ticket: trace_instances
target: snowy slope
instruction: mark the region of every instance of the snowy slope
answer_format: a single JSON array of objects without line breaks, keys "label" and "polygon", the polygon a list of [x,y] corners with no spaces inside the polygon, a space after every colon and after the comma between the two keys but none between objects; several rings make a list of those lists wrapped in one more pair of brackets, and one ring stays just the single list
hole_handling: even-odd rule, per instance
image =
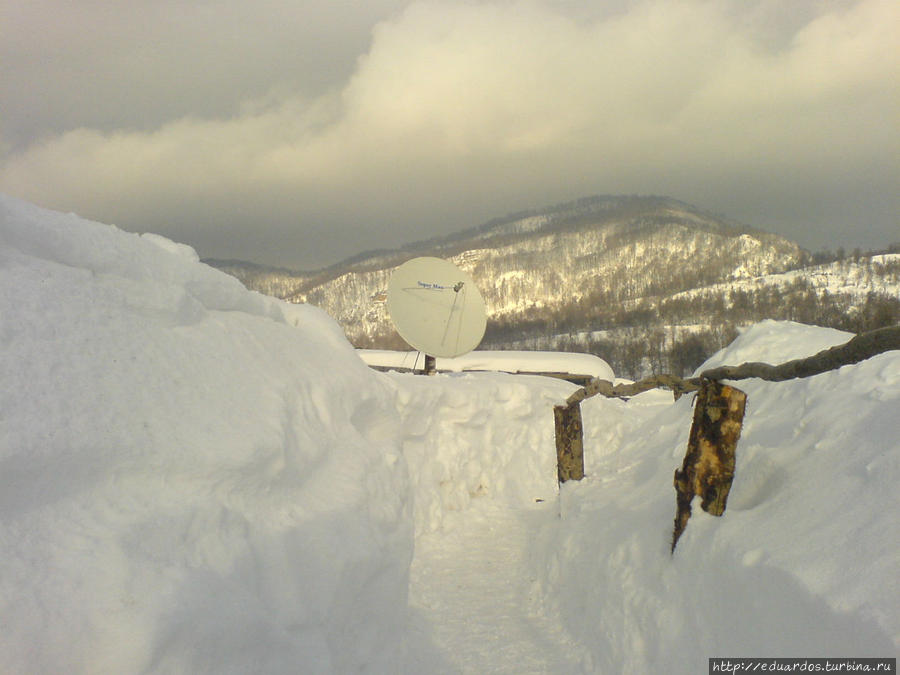
[{"label": "snowy slope", "polygon": [[[897,490],[900,468],[900,352],[806,380],[782,383],[742,382],[750,401],[727,512],[721,519],[696,510],[673,558],[668,551],[675,504],[671,477],[683,458],[691,416],[691,400],[651,391],[627,402],[594,398],[584,402],[587,479],[557,492],[552,407],[576,388],[563,380],[498,373],[455,373],[430,377],[374,372],[359,359],[334,321],[315,308],[288,304],[247,291],[234,279],[197,262],[192,249],[152,235],[138,236],[0,196],[0,580],[0,673],[348,673],[705,673],[707,657],[719,655],[892,656],[900,645],[900,561]],[[843,342],[848,334],[791,323],[766,322],[752,327],[707,365],[755,360],[778,362]]]},{"label": "snowy slope", "polygon": [[398,658],[413,534],[393,394],[356,356],[333,321],[313,307],[293,307],[245,290],[235,279],[199,263],[193,250],[158,237],[127,234],[112,227],[42,210],[5,197],[0,202],[0,608],[0,671],[5,673],[260,672],[347,672],[367,665],[374,672],[388,672]]},{"label": "snowy slope", "polygon": [[846,295],[854,305],[861,304],[869,293],[883,294],[894,297],[900,297],[900,280],[895,269],[900,259],[900,254],[882,254],[863,258],[858,261],[848,259],[781,273],[757,275],[742,267],[734,270],[732,279],[725,282],[693,289],[672,295],[672,299],[692,298],[696,296],[722,294],[726,297],[736,291],[752,292],[767,287],[785,290],[800,282],[806,283],[820,295],[824,292],[833,295]]},{"label": "snowy slope", "polygon": [[[675,508],[673,473],[684,456],[692,412],[689,396],[674,404],[642,395],[627,404],[594,398],[584,402],[586,433],[601,434],[585,450],[597,457],[585,482],[563,486],[563,523],[545,529],[533,561],[541,601],[560,611],[569,630],[586,647],[585,672],[703,672],[709,656],[892,656],[900,644],[900,499],[896,488],[900,474],[900,352],[891,352],[853,366],[805,380],[777,383],[749,380],[737,384],[748,393],[748,411],[738,449],[735,479],[723,518],[708,516],[697,506],[673,557],[668,554]],[[849,340],[849,334],[790,323],[764,322],[749,329],[701,368],[759,360],[778,364]],[[612,438],[602,427],[618,417],[622,428]]]},{"label": "snowy slope", "polygon": [[[484,298],[489,319],[531,318],[534,311],[584,314],[586,307],[577,304],[625,304],[670,287],[681,290],[728,278],[731,270],[740,265],[758,275],[782,271],[797,260],[799,247],[771,234],[741,235],[719,231],[708,222],[701,228],[692,213],[678,209],[653,212],[652,217],[603,220],[590,228],[556,231],[551,229],[536,231],[511,243],[472,241],[472,246],[459,253],[438,250],[427,253],[447,258],[473,277]],[[292,297],[322,307],[338,320],[355,344],[364,338],[387,337],[394,333],[384,303],[380,301],[394,267],[403,260],[386,260],[383,267],[354,268]]]}]

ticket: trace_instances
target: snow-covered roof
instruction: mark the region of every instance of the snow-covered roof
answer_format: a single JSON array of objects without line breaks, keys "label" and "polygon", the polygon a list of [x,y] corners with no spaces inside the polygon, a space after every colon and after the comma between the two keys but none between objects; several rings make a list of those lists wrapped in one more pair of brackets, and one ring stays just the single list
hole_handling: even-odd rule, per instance
[{"label": "snow-covered roof", "polygon": [[[465,355],[453,358],[436,358],[436,366],[439,371],[454,372],[488,371],[514,373],[533,373],[563,374],[577,376],[588,376],[612,381],[615,377],[612,369],[606,361],[592,354],[540,351],[504,351],[476,350]],[[417,351],[396,351],[359,349],[358,354],[371,367],[402,369],[421,369],[425,358]]]}]

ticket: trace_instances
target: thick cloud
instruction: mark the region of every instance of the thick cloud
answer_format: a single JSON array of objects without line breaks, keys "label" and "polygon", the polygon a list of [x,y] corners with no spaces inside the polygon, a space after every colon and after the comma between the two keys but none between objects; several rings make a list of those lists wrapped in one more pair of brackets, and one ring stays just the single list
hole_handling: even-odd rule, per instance
[{"label": "thick cloud", "polygon": [[[68,114],[58,100],[33,127],[50,135],[36,141],[21,121],[0,170],[0,190],[134,229],[150,229],[195,245],[203,255],[237,257],[310,268],[362,250],[459,229],[504,213],[599,192],[668,194],[796,238],[808,246],[878,246],[900,238],[898,210],[900,53],[894,32],[900,21],[900,5],[893,0],[828,3],[775,3],[643,2],[590,4],[546,2],[412,3],[396,15],[388,2],[342,29],[334,3],[321,3],[318,27],[335,39],[318,75],[297,49],[293,64],[265,41],[269,29],[281,45],[285,24],[322,43],[296,13],[281,21],[278,3],[235,5],[233,17],[210,17],[211,28],[193,48],[187,28],[164,30],[162,4],[127,3],[139,18],[156,11],[146,35],[158,46],[169,35],[174,53],[142,62],[141,51],[123,47],[135,35],[110,37],[122,16],[98,32],[96,42],[60,28],[46,36],[60,45],[60,60],[75,39],[83,62],[97,71],[96,92],[111,98]],[[133,77],[162,101],[143,110],[124,94],[119,100],[103,82]],[[23,109],[36,104],[41,92],[19,80]],[[59,81],[50,85],[49,101],[68,91]],[[236,39],[242,57],[228,56],[228,37]],[[197,4],[187,25],[196,26],[205,5]],[[386,16],[369,32],[362,30],[376,16]],[[124,49],[125,63],[106,67]],[[256,58],[242,69],[236,62]]]}]

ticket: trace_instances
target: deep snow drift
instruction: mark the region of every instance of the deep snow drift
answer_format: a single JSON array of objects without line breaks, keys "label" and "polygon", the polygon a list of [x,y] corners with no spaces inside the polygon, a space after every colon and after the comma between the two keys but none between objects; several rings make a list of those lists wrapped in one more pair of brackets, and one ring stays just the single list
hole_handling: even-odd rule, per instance
[{"label": "deep snow drift", "polygon": [[0,203],[0,608],[0,671],[7,673],[262,672],[348,672],[366,665],[386,672],[395,666],[405,618],[408,571],[413,542],[406,470],[391,389],[357,358],[334,322],[314,307],[295,307],[246,291],[238,281],[199,263],[193,250],[154,236],[137,236],[5,198]]},{"label": "deep snow drift", "polygon": [[[892,656],[900,645],[900,564],[897,485],[900,473],[900,352],[805,380],[783,383],[741,382],[750,399],[726,516],[716,519],[696,509],[673,557],[668,551],[674,508],[673,472],[684,457],[692,400],[652,391],[627,402],[594,398],[584,402],[587,479],[556,492],[552,407],[576,387],[554,379],[486,373],[424,377],[371,371],[353,351],[334,322],[312,306],[293,306],[246,291],[236,280],[199,263],[192,249],[152,235],[139,236],[0,196],[0,671],[13,673],[580,672],[593,673],[704,672],[709,656]],[[789,323],[765,322],[749,329],[708,364],[787,360],[847,340],[848,334]],[[521,647],[531,634],[542,648],[552,635],[568,652],[542,656]],[[480,599],[458,590],[481,578],[507,580],[508,589],[479,588]],[[484,631],[483,652],[472,652],[472,631]]]}]

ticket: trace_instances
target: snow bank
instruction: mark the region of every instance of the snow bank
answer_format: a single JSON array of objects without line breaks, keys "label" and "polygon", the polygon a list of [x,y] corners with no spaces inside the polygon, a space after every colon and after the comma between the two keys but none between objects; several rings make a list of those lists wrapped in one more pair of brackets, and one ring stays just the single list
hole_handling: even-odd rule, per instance
[{"label": "snow bank", "polygon": [[402,452],[394,393],[383,377],[364,366],[330,318],[312,307],[296,307],[247,291],[236,280],[198,262],[194,250],[154,235],[138,236],[0,196],[0,587],[0,670],[13,673],[182,672],[389,672],[396,666],[403,632],[412,534],[407,471]]},{"label": "snow bank", "polygon": [[[776,383],[751,380],[738,383],[748,394],[748,406],[728,508],[722,519],[707,515],[697,506],[673,557],[669,552],[675,504],[672,476],[683,460],[691,418],[691,396],[673,404],[657,396],[645,400],[643,395],[627,404],[596,398],[585,401],[586,453],[597,455],[584,482],[566,484],[562,492],[563,521],[545,529],[534,550],[534,602],[537,609],[559,611],[570,633],[584,646],[583,665],[586,673],[703,672],[710,656],[892,656],[900,644],[900,566],[897,486],[900,474],[900,353],[890,352],[864,362],[804,380]],[[698,369],[750,361],[783,362],[847,341],[849,333],[769,320],[748,329],[731,345]],[[604,421],[619,419],[612,432]]]},{"label": "snow bank", "polygon": [[574,385],[550,378],[492,373],[425,376],[408,374],[389,373],[386,377],[396,384],[395,397],[403,432],[403,452],[409,466],[417,534],[438,530],[444,524],[447,513],[465,510],[476,499],[488,499],[511,508],[519,508],[539,500],[554,500],[557,489],[556,451],[552,408],[576,389]]}]

